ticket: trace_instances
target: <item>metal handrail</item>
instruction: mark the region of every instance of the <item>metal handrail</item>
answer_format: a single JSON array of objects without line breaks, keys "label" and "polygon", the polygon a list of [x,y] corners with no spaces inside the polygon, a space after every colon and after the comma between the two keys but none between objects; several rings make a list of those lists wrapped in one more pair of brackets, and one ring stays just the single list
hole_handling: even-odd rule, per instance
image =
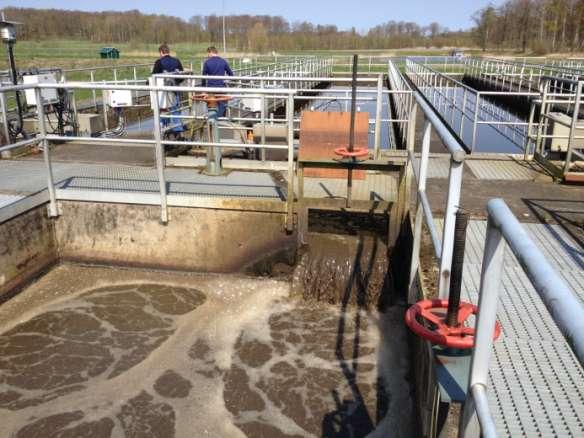
[{"label": "metal handrail", "polygon": [[[526,92],[516,92],[504,93],[496,91],[478,91],[451,77],[435,70],[428,66],[406,59],[406,64],[409,74],[414,82],[427,97],[434,103],[438,100],[438,109],[440,109],[442,100],[446,103],[444,114],[445,119],[450,118],[450,123],[452,129],[456,130],[460,138],[464,139],[465,120],[471,121],[471,137],[469,147],[471,153],[475,149],[479,125],[488,125],[518,147],[524,148],[526,144],[527,132],[529,124],[513,116],[514,120],[510,120],[512,116],[509,112],[504,118],[500,113],[500,108],[494,104],[487,101],[484,96],[512,95],[530,98],[537,97],[540,93]],[[442,81],[453,84],[453,92],[449,94],[450,87],[446,89],[446,94],[442,90]],[[454,126],[454,111],[460,112],[459,126]],[[462,103],[456,91],[457,87],[462,90]],[[450,107],[450,117],[448,115],[446,107]]]},{"label": "metal handrail", "polygon": [[[415,116],[416,108],[421,108],[426,119],[423,131],[422,148],[418,168],[415,167],[416,159],[413,148],[413,142],[408,143],[408,164],[413,170],[417,190],[417,208],[415,216],[414,235],[409,280],[408,301],[415,302],[414,291],[414,286],[420,262],[419,258],[423,223],[425,222],[429,230],[436,256],[439,260],[439,296],[445,299],[448,295],[450,280],[450,273],[454,243],[455,214],[459,204],[462,184],[462,175],[466,153],[460,142],[451,132],[434,110],[419,92],[413,92],[415,103],[411,111],[412,115],[409,128],[410,134],[415,128]],[[450,167],[448,179],[448,192],[444,217],[444,223],[441,239],[436,228],[432,211],[426,192],[427,171],[430,152],[430,143],[432,128],[436,131],[450,155]],[[393,62],[389,60],[389,74],[394,76],[399,73]]]},{"label": "metal handrail", "polygon": [[[46,132],[45,112],[41,93],[42,89],[59,89],[122,90],[145,91],[149,92],[153,109],[154,125],[154,139],[131,139],[103,138],[99,140],[114,144],[129,143],[135,143],[153,147],[155,151],[155,159],[159,185],[161,214],[161,222],[168,223],[167,190],[164,169],[164,145],[178,144],[176,141],[162,139],[161,117],[159,106],[159,92],[225,92],[225,88],[219,87],[132,85],[71,82],[54,84],[23,84],[0,87],[0,94],[10,91],[21,90],[35,90],[39,125],[39,133],[34,139],[26,140],[1,147],[2,152],[21,146],[36,143],[41,143],[47,174],[47,188],[49,196],[49,204],[48,209],[50,218],[58,216],[57,197],[53,174],[49,144],[49,140],[92,142],[95,138],[53,135]],[[292,222],[294,195],[294,131],[293,127],[294,113],[294,100],[295,90],[283,88],[262,89],[246,88],[232,88],[229,95],[242,95],[256,97],[276,95],[286,98],[287,144],[283,145],[229,143],[229,147],[268,149],[286,149],[288,164],[287,176],[288,180],[288,195],[286,200],[287,210],[286,225],[288,229],[292,229]],[[180,144],[208,147],[223,147],[227,145],[219,142],[198,142],[180,142]]]},{"label": "metal handrail", "polygon": [[574,352],[581,366],[584,366],[584,306],[550,264],[502,199],[491,199],[487,205],[488,221],[482,267],[478,306],[479,310],[476,322],[475,343],[472,356],[467,399],[464,406],[459,436],[463,438],[474,436],[497,437],[494,423],[488,407],[487,395],[489,363],[493,345],[493,332],[495,327],[498,301],[503,271],[505,247],[509,247],[563,335]]}]

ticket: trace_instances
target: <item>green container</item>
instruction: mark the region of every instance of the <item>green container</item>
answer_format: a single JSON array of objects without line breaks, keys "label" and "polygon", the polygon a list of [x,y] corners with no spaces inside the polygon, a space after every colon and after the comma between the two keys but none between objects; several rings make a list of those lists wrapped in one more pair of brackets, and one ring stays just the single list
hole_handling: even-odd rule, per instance
[{"label": "green container", "polygon": [[120,53],[118,49],[114,47],[104,47],[100,49],[100,57],[103,59],[119,59],[120,55]]}]

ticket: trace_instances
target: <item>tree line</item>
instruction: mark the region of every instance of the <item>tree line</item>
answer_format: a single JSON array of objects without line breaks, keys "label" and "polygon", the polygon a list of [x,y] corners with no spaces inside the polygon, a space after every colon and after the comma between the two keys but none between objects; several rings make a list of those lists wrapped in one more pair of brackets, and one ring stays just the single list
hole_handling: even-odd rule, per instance
[{"label": "tree line", "polygon": [[476,12],[473,17],[476,27],[474,31],[477,42],[483,50],[494,49],[519,49],[524,52],[531,51],[537,54],[560,51],[584,51],[584,0],[509,0],[497,9],[490,5]]},{"label": "tree line", "polygon": [[[316,25],[309,22],[290,22],[280,16],[254,15],[231,15],[225,17],[227,44],[232,49],[256,51],[277,50],[342,49],[375,49],[426,46],[461,45],[469,42],[470,34],[464,31],[452,32],[437,23],[422,27],[416,23],[391,21],[373,28],[363,34],[354,29],[340,30],[334,25]],[[56,39],[74,39],[105,43],[157,43],[161,42],[212,43],[219,45],[222,41],[222,16],[192,16],[188,21],[172,16],[143,14],[136,10],[121,12],[108,11],[102,12],[90,12],[48,9],[18,8],[4,8],[6,17],[24,23],[19,29],[19,38],[25,40]]]},{"label": "tree line", "polygon": [[[227,45],[230,49],[259,52],[275,50],[348,49],[394,49],[414,47],[479,46],[485,49],[519,49],[540,52],[583,49],[584,0],[509,0],[499,7],[488,6],[472,15],[476,25],[473,29],[452,31],[436,22],[423,26],[413,22],[390,21],[360,32],[355,29],[342,30],[333,25],[316,25],[307,21],[291,22],[279,16],[255,15],[231,15],[225,17]],[[121,12],[89,12],[49,9],[17,8],[4,8],[7,18],[24,23],[19,29],[19,38],[25,40],[58,39],[73,39],[104,43],[212,43],[221,46],[223,17],[214,15],[207,16],[195,15],[187,21],[174,16],[143,14],[136,10]]]}]

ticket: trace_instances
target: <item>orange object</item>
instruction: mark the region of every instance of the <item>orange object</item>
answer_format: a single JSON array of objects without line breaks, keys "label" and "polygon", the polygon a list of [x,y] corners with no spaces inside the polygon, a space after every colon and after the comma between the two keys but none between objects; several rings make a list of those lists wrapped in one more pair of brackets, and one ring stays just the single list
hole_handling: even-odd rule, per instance
[{"label": "orange object", "polygon": [[367,157],[369,153],[367,149],[361,148],[354,148],[353,151],[349,151],[348,148],[342,147],[341,148],[337,148],[334,150],[335,154],[336,154],[344,158],[352,158]]},{"label": "orange object", "polygon": [[[331,112],[303,111],[301,115],[299,159],[332,159],[339,160],[339,156],[334,150],[342,148],[349,149],[350,112]],[[368,150],[368,132],[369,114],[365,112],[357,112],[355,122],[355,137],[354,150]],[[304,169],[304,175],[308,177],[340,178],[347,179],[348,171],[344,169],[311,168]],[[353,179],[365,180],[365,170],[353,170]]]}]

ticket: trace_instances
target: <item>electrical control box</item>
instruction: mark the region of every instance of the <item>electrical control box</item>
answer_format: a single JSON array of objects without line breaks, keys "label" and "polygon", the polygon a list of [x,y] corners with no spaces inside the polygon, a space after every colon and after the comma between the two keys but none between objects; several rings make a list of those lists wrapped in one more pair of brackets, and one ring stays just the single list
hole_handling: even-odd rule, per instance
[{"label": "electrical control box", "polygon": [[107,90],[106,93],[107,104],[112,108],[117,107],[128,107],[134,105],[133,92],[132,90]]},{"label": "electrical control box", "polygon": [[[57,84],[57,78],[55,73],[42,73],[44,74],[28,75],[23,75],[23,84],[37,84],[42,83]],[[48,105],[56,103],[59,101],[57,89],[41,89],[41,95],[44,105]],[[28,106],[37,106],[36,94],[34,89],[27,89],[25,92],[26,101]]]},{"label": "electrical control box", "polygon": [[[171,108],[178,104],[178,98],[177,93],[173,92],[158,92],[158,101],[159,109],[163,110]],[[169,82],[166,78],[162,77],[156,77],[154,83],[155,86],[169,86],[168,82]],[[152,107],[152,101],[151,104]]]}]

